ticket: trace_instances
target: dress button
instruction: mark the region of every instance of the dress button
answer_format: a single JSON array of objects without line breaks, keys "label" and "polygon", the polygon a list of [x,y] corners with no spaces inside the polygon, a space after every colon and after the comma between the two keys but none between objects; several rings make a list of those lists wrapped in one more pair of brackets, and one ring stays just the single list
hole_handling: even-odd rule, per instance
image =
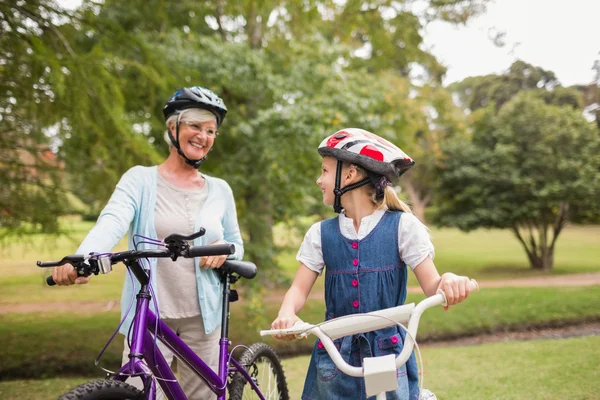
[{"label": "dress button", "polygon": [[358,281],[357,279],[353,279],[352,281],[352,285],[353,287],[357,287],[358,285]]},{"label": "dress button", "polygon": [[318,342],[317,346],[319,349],[323,349],[324,347],[323,343],[322,342]]},{"label": "dress button", "polygon": [[357,249],[358,247],[358,242],[353,242],[352,245],[351,245],[353,249]]},{"label": "dress button", "polygon": [[392,336],[391,339],[390,339],[393,344],[397,344],[398,342],[398,337],[396,336]]},{"label": "dress button", "polygon": [[358,266],[359,262],[359,261],[358,259],[354,259],[353,261],[353,265],[356,266]]},{"label": "dress button", "polygon": [[353,306],[354,308],[358,308],[359,307],[359,303],[358,300],[354,300],[353,302]]}]

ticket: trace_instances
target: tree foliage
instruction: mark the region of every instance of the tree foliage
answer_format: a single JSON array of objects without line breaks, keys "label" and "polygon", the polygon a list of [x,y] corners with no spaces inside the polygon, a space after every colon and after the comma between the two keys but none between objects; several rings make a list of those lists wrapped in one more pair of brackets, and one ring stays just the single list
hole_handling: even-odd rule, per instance
[{"label": "tree foliage", "polygon": [[519,60],[514,62],[505,73],[498,75],[494,74],[483,76],[468,77],[462,81],[452,84],[449,88],[458,98],[462,106],[470,111],[475,111],[494,103],[497,110],[513,98],[516,94],[526,90],[537,91],[548,104],[563,105],[568,105],[574,108],[581,108],[582,104],[581,96],[575,88],[563,88],[553,72],[527,63]]},{"label": "tree foliage", "polygon": [[495,114],[493,106],[480,109],[471,142],[455,142],[448,146],[442,168],[440,186],[441,196],[444,200],[441,206],[439,217],[441,223],[467,230],[479,228],[510,228],[524,247],[533,268],[551,270],[556,240],[567,222],[584,222],[597,221],[600,214],[600,207],[597,200],[600,196],[600,138],[592,125],[582,116],[581,111],[565,106],[548,105],[540,95],[530,91],[516,95]]},{"label": "tree foliage", "polygon": [[[230,110],[215,146],[202,170],[226,178],[234,190],[249,257],[265,268],[273,264],[272,224],[318,208],[313,189],[320,161],[315,148],[322,137],[344,126],[361,126],[394,141],[428,165],[428,153],[418,153],[426,145],[446,138],[462,124],[439,84],[445,69],[423,47],[421,27],[435,18],[460,23],[482,10],[487,0],[428,0],[417,14],[411,8],[411,2],[379,1],[226,1],[222,0],[166,2],[162,0],[84,1],[79,9],[66,13],[53,0],[9,1],[1,4],[2,31],[0,97],[5,105],[0,123],[3,161],[18,157],[13,144],[28,145],[33,159],[40,159],[40,151],[51,148],[56,156],[55,179],[48,175],[32,184],[32,193],[21,202],[9,201],[26,193],[14,172],[3,174],[0,210],[13,229],[26,220],[56,230],[56,217],[69,209],[63,191],[71,191],[97,212],[110,195],[119,176],[132,165],[157,163],[167,153],[161,109],[165,100],[179,87],[200,84],[222,95]],[[417,64],[426,72],[426,85],[415,87],[408,76]],[[40,215],[31,214],[25,204],[34,204]]]}]

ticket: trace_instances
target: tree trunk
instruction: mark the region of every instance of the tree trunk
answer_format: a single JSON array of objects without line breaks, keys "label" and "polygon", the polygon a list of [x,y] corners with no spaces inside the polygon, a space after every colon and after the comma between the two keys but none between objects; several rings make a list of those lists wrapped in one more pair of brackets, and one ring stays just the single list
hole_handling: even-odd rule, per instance
[{"label": "tree trunk", "polygon": [[551,272],[553,268],[553,260],[554,258],[553,249],[548,248],[546,249],[542,249],[543,254],[539,256],[537,255],[530,256],[529,258],[532,269],[547,272]]},{"label": "tree trunk", "polygon": [[[517,227],[513,225],[512,230],[524,248],[526,252],[531,268],[538,271],[551,272],[553,268],[554,254],[554,243],[556,239],[556,235],[555,237],[550,245],[548,244],[544,234],[540,234],[540,243],[536,242],[533,230],[529,226],[529,236],[527,242]],[[539,231],[541,231],[540,228],[533,228]]]},{"label": "tree trunk", "polygon": [[247,27],[248,43],[250,48],[254,49],[259,48],[262,40],[262,20],[256,9],[257,7],[254,1],[251,1],[249,5],[248,15],[247,22]]},{"label": "tree trunk", "polygon": [[407,177],[403,183],[408,195],[410,205],[414,215],[421,221],[425,223],[425,210],[431,201],[432,197],[430,193],[423,194],[411,179]]},{"label": "tree trunk", "polygon": [[218,31],[222,39],[225,41],[227,38],[225,31],[222,25],[222,17],[224,16],[225,4],[224,0],[218,0],[216,3],[216,18],[218,26]]},{"label": "tree trunk", "polygon": [[276,264],[273,237],[273,231],[272,200],[268,194],[257,189],[250,192],[245,198],[248,212],[243,217],[248,235],[248,239],[245,244],[245,254],[244,258],[255,263],[261,272],[258,276],[262,284],[273,280],[271,275],[276,274],[277,269],[274,268]]}]

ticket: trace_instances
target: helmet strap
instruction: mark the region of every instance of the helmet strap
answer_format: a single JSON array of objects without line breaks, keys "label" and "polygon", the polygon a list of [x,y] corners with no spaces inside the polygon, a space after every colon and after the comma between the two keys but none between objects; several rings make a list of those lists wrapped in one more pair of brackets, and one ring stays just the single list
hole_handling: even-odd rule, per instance
[{"label": "helmet strap", "polygon": [[184,160],[187,164],[197,169],[199,168],[206,158],[206,156],[198,160],[193,160],[188,158],[181,149],[179,142],[179,120],[177,120],[176,125],[176,139],[172,134],[170,129],[168,129],[168,135],[170,140],[172,144],[176,149],[178,153]]},{"label": "helmet strap", "polygon": [[366,178],[361,181],[352,184],[344,187],[345,188],[340,188],[343,162],[339,159],[337,162],[335,183],[334,194],[335,196],[333,208],[335,212],[339,214],[342,210],[341,201],[341,196],[345,193],[349,191],[365,185],[370,183],[371,181],[369,177]]}]

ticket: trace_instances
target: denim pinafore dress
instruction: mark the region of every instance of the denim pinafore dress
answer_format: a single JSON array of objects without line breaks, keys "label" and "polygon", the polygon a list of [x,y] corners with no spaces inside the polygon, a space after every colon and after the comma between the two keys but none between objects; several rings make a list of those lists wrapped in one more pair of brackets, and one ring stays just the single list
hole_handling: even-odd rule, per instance
[{"label": "denim pinafore dress", "polygon": [[[325,265],[325,286],[326,320],[351,314],[364,313],[401,305],[406,301],[407,267],[399,255],[397,234],[402,212],[386,211],[377,225],[363,240],[355,241],[342,236],[340,231],[338,217],[321,222],[321,235],[323,254]],[[330,400],[367,399],[363,378],[351,377],[338,370],[318,339],[313,349],[302,396],[303,400]],[[344,360],[350,365],[359,367],[363,358],[391,354],[399,355],[403,346],[405,333],[401,327],[391,327],[382,330],[341,338],[334,341]],[[414,351],[407,363],[397,371],[398,388],[395,392],[387,393],[387,399],[402,400],[417,400],[419,395],[417,366]]]}]

